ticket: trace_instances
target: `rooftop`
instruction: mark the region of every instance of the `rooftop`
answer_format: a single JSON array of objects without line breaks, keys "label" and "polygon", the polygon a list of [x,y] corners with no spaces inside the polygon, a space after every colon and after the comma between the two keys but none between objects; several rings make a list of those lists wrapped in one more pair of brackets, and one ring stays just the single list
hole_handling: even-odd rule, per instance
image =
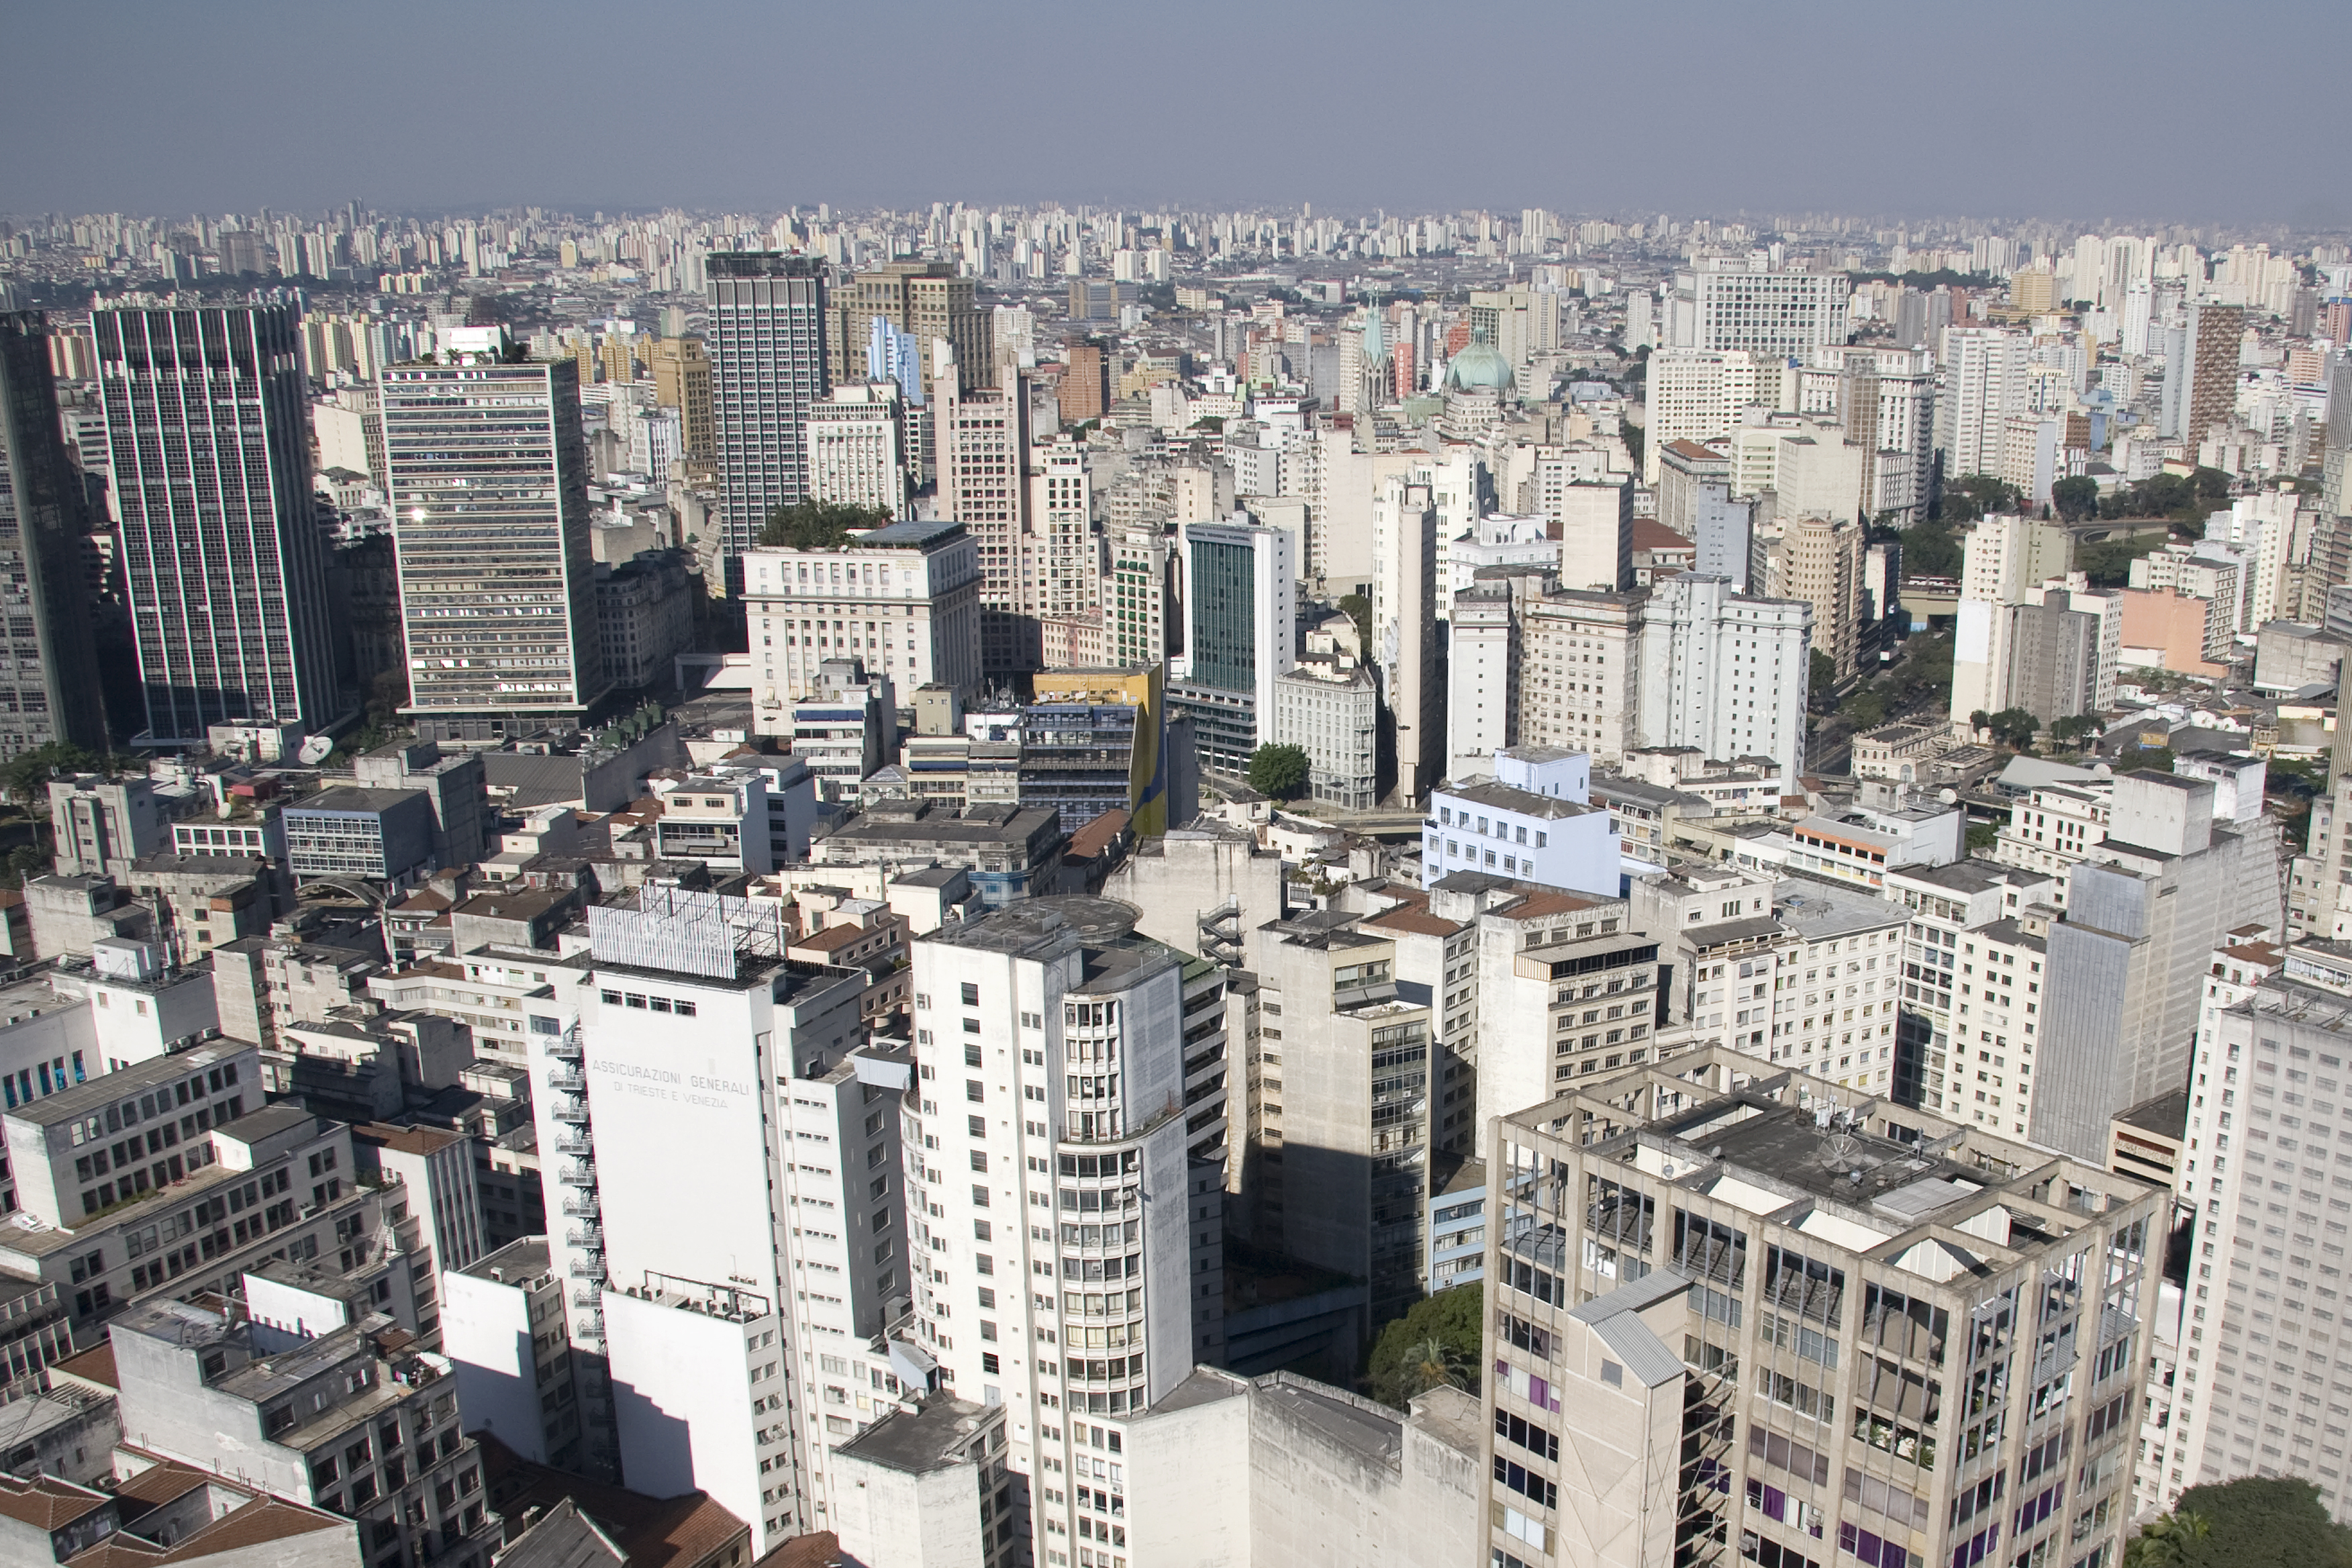
[{"label": "rooftop", "polygon": [[[190,1075],[253,1052],[254,1046],[226,1039],[142,1061],[92,1079],[55,1094],[23,1104],[6,1112],[8,1118],[45,1127],[81,1120],[162,1084],[175,1083]],[[259,1099],[257,1079],[254,1098]]]},{"label": "rooftop", "polygon": [[1046,957],[1073,943],[1097,945],[1114,942],[1130,932],[1142,914],[1135,906],[1115,900],[1081,896],[1030,898],[956,927],[943,928],[920,940],[1020,956]]},{"label": "rooftop", "polygon": [[837,1454],[915,1475],[933,1471],[965,1462],[974,1438],[994,1419],[987,1407],[945,1396],[935,1396],[914,1412],[897,1409],[835,1450]]},{"label": "rooftop", "polygon": [[337,785],[288,805],[286,814],[374,814],[394,809],[409,800],[425,798],[422,791],[365,788],[354,785]]},{"label": "rooftop", "polygon": [[1538,794],[1488,780],[1463,784],[1442,784],[1433,792],[1436,795],[1538,818],[1555,819],[1588,815],[1599,809],[1591,805]]},{"label": "rooftop", "polygon": [[2116,1113],[2115,1121],[2140,1130],[2176,1139],[2184,1137],[2189,1106],[2189,1096],[2186,1088],[2152,1098]]}]

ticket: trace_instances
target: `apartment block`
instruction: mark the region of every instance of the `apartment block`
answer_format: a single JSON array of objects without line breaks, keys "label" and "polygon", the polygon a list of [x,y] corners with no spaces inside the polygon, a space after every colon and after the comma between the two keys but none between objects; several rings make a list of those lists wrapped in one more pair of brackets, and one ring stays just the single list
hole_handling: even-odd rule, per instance
[{"label": "apartment block", "polygon": [[753,654],[755,700],[764,719],[808,695],[822,682],[826,662],[854,657],[907,690],[937,682],[971,697],[980,688],[980,557],[971,532],[960,523],[907,520],[854,536],[835,547],[807,550],[764,545],[748,552],[744,560],[748,623]]}]

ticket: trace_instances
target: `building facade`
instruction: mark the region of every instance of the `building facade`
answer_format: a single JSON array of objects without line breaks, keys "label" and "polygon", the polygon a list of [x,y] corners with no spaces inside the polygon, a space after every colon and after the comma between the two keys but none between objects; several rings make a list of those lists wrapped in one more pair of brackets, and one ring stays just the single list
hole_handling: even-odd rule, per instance
[{"label": "building facade", "polygon": [[100,753],[109,750],[79,553],[89,532],[80,479],[67,450],[57,406],[45,319],[35,312],[0,312],[0,760],[61,741]]},{"label": "building facade", "polygon": [[740,556],[757,542],[772,510],[806,499],[812,491],[807,433],[813,410],[828,393],[825,267],[818,258],[764,252],[714,252],[705,258],[709,292],[709,351],[712,361],[713,441],[721,492],[719,522],[730,593],[742,591]]},{"label": "building facade", "polygon": [[202,746],[212,723],[292,724],[318,733],[347,709],[336,685],[321,536],[313,520],[308,421],[294,312],[289,306],[258,306],[189,310],[98,310],[92,320],[114,494],[121,516],[122,565],[145,699],[145,742],[166,746]]},{"label": "building facade", "polygon": [[968,526],[955,521],[906,521],[850,537],[836,546],[804,550],[789,546],[760,546],[744,558],[745,593],[754,670],[753,697],[760,709],[782,710],[821,687],[826,662],[850,657],[887,676],[899,691],[936,684],[953,688],[968,699],[982,685],[981,570],[978,546]]}]

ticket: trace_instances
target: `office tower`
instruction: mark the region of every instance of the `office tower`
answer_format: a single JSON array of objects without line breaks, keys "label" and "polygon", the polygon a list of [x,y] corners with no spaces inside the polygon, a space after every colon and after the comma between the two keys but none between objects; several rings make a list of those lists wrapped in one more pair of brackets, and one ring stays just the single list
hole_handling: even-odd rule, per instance
[{"label": "office tower", "polygon": [[1813,611],[1803,601],[1738,595],[1724,579],[1684,573],[1655,584],[1641,620],[1637,732],[1643,747],[1692,746],[1708,759],[1770,758],[1789,781],[1801,774]]},{"label": "office tower", "polygon": [[115,499],[121,521],[122,564],[144,692],[146,729],[137,744],[202,746],[211,724],[236,721],[324,730],[346,710],[336,689],[320,534],[313,521],[307,415],[291,307],[257,306],[188,310],[106,310],[92,314]]},{"label": "office tower", "polygon": [[1758,557],[1759,535],[1756,516],[1759,502],[1752,499],[1732,500],[1724,482],[1700,484],[1692,512],[1695,571],[1727,577],[1736,592],[1744,594],[1762,586],[1766,574]]},{"label": "office tower", "polygon": [[1166,831],[1168,768],[1163,666],[1148,664],[1122,668],[1040,671],[1033,684],[1033,704],[1020,710],[1019,802],[1023,807],[1051,807],[1057,812],[1062,828],[1073,836],[1110,810],[1126,814],[1126,829],[1139,837],[1151,837]]},{"label": "office tower", "polygon": [[1251,1131],[1250,1163],[1257,1182],[1249,1234],[1255,1244],[1370,1283],[1369,1324],[1400,1314],[1418,1290],[1422,1266],[1433,1061],[1433,1019],[1430,1005],[1400,996],[1394,941],[1349,914],[1307,914],[1251,933],[1251,970],[1258,978],[1260,1008],[1280,1008],[1279,1043],[1266,1052],[1280,1058],[1283,1096]]},{"label": "office tower", "polygon": [[1370,645],[1365,653],[1379,682],[1398,799],[1418,801],[1444,771],[1443,693],[1436,678],[1438,515],[1430,487],[1390,477],[1374,492],[1371,507],[1372,573]]},{"label": "office tower", "polygon": [[1032,532],[1032,490],[1027,477],[1031,415],[1027,377],[1008,367],[1004,385],[963,392],[955,359],[940,354],[932,363],[940,517],[964,523],[977,547],[980,569],[980,650],[982,673],[992,678],[1039,668],[1044,547]]},{"label": "office tower", "polygon": [[1835,423],[1794,414],[1776,414],[1749,418],[1729,433],[1727,443],[1732,467],[1729,486],[1735,496],[1760,496],[1769,490],[1775,498],[1774,515],[1786,518],[1810,512],[1842,520],[1858,519],[1865,462],[1862,449],[1846,441],[1842,428]]},{"label": "office tower", "polygon": [[[536,1018],[530,1039],[541,1146],[560,1155],[561,1235],[550,1229],[551,1259],[574,1282],[571,1321],[589,1464],[617,1468],[633,1489],[663,1498],[700,1489],[751,1525],[755,1552],[823,1524],[828,1512],[826,1451],[897,1399],[883,1333],[904,1302],[908,1258],[898,1187],[898,1100],[912,1079],[906,1058],[864,1043],[864,972],[787,963],[774,907],[670,888],[646,888],[634,906],[593,909],[577,1024],[548,1034]],[[697,1165],[695,1202],[677,1202],[682,1157]]]},{"label": "office tower", "polygon": [[1186,525],[1181,536],[1186,563],[1187,663],[1185,679],[1171,688],[1171,706],[1194,718],[1200,756],[1210,765],[1234,772],[1245,772],[1251,753],[1272,734],[1275,680],[1296,664],[1297,633],[1296,539],[1288,531],[1244,522]]},{"label": "office tower", "polygon": [[2010,280],[2011,306],[2016,310],[2032,315],[2046,314],[2055,308],[2056,300],[2056,281],[2054,274],[2047,265],[2037,265],[2019,269],[2012,274]]},{"label": "office tower", "polygon": [[1648,360],[1645,387],[1648,412],[1643,458],[1643,483],[1663,487],[1661,472],[1665,449],[1680,441],[1704,446],[1728,435],[1740,422],[1743,410],[1758,405],[1768,409],[1784,407],[1782,363],[1770,355],[1669,348],[1657,350]]},{"label": "office tower", "polygon": [[1498,750],[1475,774],[1442,783],[1432,793],[1423,849],[1422,882],[1424,889],[1458,871],[1480,871],[1591,896],[1613,897],[1620,882],[1620,845],[1610,814],[1591,802],[1591,757],[1544,746]]},{"label": "office tower", "polygon": [[2167,331],[2167,363],[2159,434],[2193,444],[2205,440],[2212,426],[2236,424],[2236,386],[2245,314],[2243,306],[2197,303],[2188,306],[2186,325]]},{"label": "office tower", "polygon": [[938,682],[971,696],[981,689],[979,558],[967,528],[953,521],[906,521],[854,536],[836,546],[810,548],[761,546],[745,557],[746,598],[755,668],[754,700],[761,709],[789,705],[816,689],[826,661],[853,656],[887,675],[903,692]]},{"label": "office tower", "polygon": [[1559,580],[1564,587],[1602,593],[1626,592],[1633,587],[1633,484],[1629,477],[1571,482],[1561,489],[1559,521],[1552,532],[1559,541]]},{"label": "office tower", "polygon": [[1675,273],[1670,315],[1674,345],[1708,352],[1753,352],[1782,358],[1809,358],[1816,349],[1845,344],[1849,335],[1849,279],[1842,273],[1751,270],[1748,262],[1704,258],[1696,268]]},{"label": "office tower", "polygon": [[709,352],[712,360],[713,442],[720,484],[720,530],[729,593],[742,591],[740,554],[756,542],[772,510],[802,500],[811,493],[807,431],[812,411],[828,392],[825,269],[822,260],[804,256],[761,252],[714,252],[708,257]]},{"label": "office tower", "polygon": [[1941,356],[1945,377],[1937,405],[1937,448],[1941,454],[1944,482],[1970,475],[1998,473],[2009,416],[2028,412],[2027,365],[2032,344],[2025,334],[1999,329],[1954,327],[1945,333]]},{"label": "office tower", "polygon": [[1767,588],[1774,596],[1802,601],[1812,606],[1813,646],[1830,656],[1837,681],[1848,680],[1857,673],[1860,629],[1864,612],[1863,584],[1864,530],[1851,518],[1808,513],[1790,520],[1773,546]]},{"label": "office tower", "polygon": [[1091,483],[1086,446],[1061,434],[1031,455],[1031,518],[1043,535],[1042,612],[1055,616],[1080,614],[1099,608],[1101,585],[1101,551],[1094,531]]},{"label": "office tower", "polygon": [[2249,923],[2274,929],[2280,922],[2282,893],[2273,829],[2263,824],[2223,826],[2214,820],[2215,784],[2208,780],[2140,770],[2116,778],[2106,837],[2067,877],[2066,918],[2048,931],[2049,997],[2042,1016],[2044,1034],[2065,1041],[2066,1051],[2039,1064],[2030,1124],[2032,1140],[2043,1147],[2105,1155],[2107,1121],[2117,1111],[2175,1088],[2185,1080],[2199,1005],[2200,980],[2224,933]]},{"label": "office tower", "polygon": [[611,686],[604,664],[590,552],[586,456],[572,363],[508,363],[489,328],[480,350],[453,349],[446,363],[388,369],[381,386],[410,690],[404,708],[426,740],[485,742],[541,728],[574,726]]},{"label": "office tower", "polygon": [[1155,521],[1107,528],[1105,544],[1108,563],[1100,591],[1106,658],[1114,665],[1162,662],[1171,651],[1169,634],[1171,627],[1181,633],[1171,606],[1171,538]]},{"label": "office tower", "polygon": [[961,369],[960,389],[971,393],[991,383],[994,374],[992,313],[975,305],[973,279],[957,276],[954,264],[945,261],[900,261],[856,274],[831,297],[828,344],[830,375],[836,384],[876,378],[866,359],[875,319],[913,340],[919,354],[928,353],[935,339],[948,340]]},{"label": "office tower", "polygon": [[1586,752],[1604,768],[1621,764],[1627,751],[1644,743],[1639,737],[1643,599],[1630,595],[1556,590],[1525,600],[1517,705],[1519,729],[1514,743]]},{"label": "office tower", "polygon": [[[2033,1044],[2037,1044],[2047,983],[2045,942],[2025,922],[2042,930],[2061,894],[2053,874],[1971,858],[1950,865],[1889,867],[1884,892],[1910,910],[1891,1092],[1897,1103],[1975,1121],[1995,1131],[2021,1136],[2030,1110]],[[2000,1044],[1976,1036],[1991,1033],[1981,1015],[1996,994],[2018,1027]],[[1965,1015],[1956,995],[1961,963],[1990,978],[1998,969],[2003,984],[1979,986],[1971,974]],[[2018,1016],[2028,1002],[2038,1009],[2032,1017]]]},{"label": "office tower", "polygon": [[1862,452],[1861,504],[1865,523],[1892,517],[1895,526],[1904,526],[1925,516],[1931,489],[1937,391],[1933,355],[1925,350],[1849,347],[1835,353],[1840,371],[1836,404],[1847,442]]},{"label": "office tower", "polygon": [[1973,712],[1997,712],[2011,705],[2004,700],[2010,660],[2008,607],[2029,597],[2044,583],[2065,575],[2072,559],[2072,538],[2062,525],[2024,517],[1992,515],[1977,521],[1966,536],[1956,626],[1951,712],[1955,721],[1967,721]]},{"label": "office tower", "polygon": [[1708,1542],[1769,1568],[1831,1563],[2116,1562],[2130,1516],[2132,1447],[2157,1300],[2169,1195],[2158,1188],[1797,1072],[1760,1079],[1751,1060],[1717,1047],[1603,1078],[1502,1120],[1488,1163],[1486,1275],[1491,1551],[1528,1568],[1654,1568]]},{"label": "office tower", "polygon": [[808,434],[812,500],[879,509],[898,520],[908,517],[908,445],[905,406],[895,382],[863,382],[835,386],[828,399],[812,407]]},{"label": "office tower", "polygon": [[1452,596],[1445,713],[1447,734],[1445,780],[1461,781],[1489,769],[1493,752],[1517,742],[1519,736],[1519,673],[1522,662],[1524,610],[1514,599],[1542,591],[1547,582],[1538,569],[1532,578],[1518,574],[1484,581]]},{"label": "office tower", "polygon": [[1359,661],[1321,658],[1307,658],[1276,679],[1272,743],[1297,745],[1307,754],[1308,765],[1307,797],[1348,810],[1370,811],[1377,802],[1379,710],[1378,692],[1369,669]]},{"label": "office tower", "polygon": [[59,742],[102,752],[109,748],[80,557],[88,530],[82,481],[64,445],[49,359],[49,339],[42,316],[33,312],[0,312],[0,605],[5,623],[0,637],[0,760]]},{"label": "office tower", "polygon": [[2062,718],[2105,711],[2111,703],[2122,614],[2122,595],[2053,587],[2005,610],[2009,663],[2001,708],[2021,708],[2047,725]]},{"label": "office tower", "polygon": [[652,345],[651,363],[656,406],[678,409],[684,456],[692,462],[708,463],[713,456],[714,426],[712,364],[704,353],[702,339],[691,337],[663,337]]},{"label": "office tower", "polygon": [[1731,467],[1727,451],[1687,438],[1679,437],[1662,445],[1655,485],[1656,521],[1685,538],[1696,538],[1696,510],[1703,487],[1712,484],[1720,488],[1729,481]]},{"label": "office tower", "polygon": [[1064,345],[1066,364],[1057,386],[1058,414],[1065,426],[1101,419],[1108,411],[1110,398],[1108,354],[1100,342],[1089,339],[1072,339]]},{"label": "office tower", "polygon": [[1026,1513],[1035,1563],[1071,1563],[1113,1536],[1112,1498],[1095,1464],[1123,1464],[1128,1422],[1169,1394],[1198,1362],[1222,1360],[1222,1217],[1226,1111],[1223,970],[1134,934],[1129,907],[1090,898],[1038,898],[914,942],[918,1081],[903,1114],[910,1247],[924,1262],[914,1289],[916,1344],[936,1362],[940,1390],[1007,1413],[1007,1468],[1028,1479]]}]

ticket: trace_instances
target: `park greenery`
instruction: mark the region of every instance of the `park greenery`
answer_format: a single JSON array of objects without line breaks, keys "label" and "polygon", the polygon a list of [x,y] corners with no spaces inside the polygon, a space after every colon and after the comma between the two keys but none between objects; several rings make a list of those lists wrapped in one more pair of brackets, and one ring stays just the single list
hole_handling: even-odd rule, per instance
[{"label": "park greenery", "polygon": [[2297,1479],[2249,1477],[2223,1484],[2191,1487],[2180,1494],[2172,1511],[2146,1523],[2126,1548],[2123,1568],[2352,1568],[2352,1530],[2333,1521],[2314,1483]]}]

